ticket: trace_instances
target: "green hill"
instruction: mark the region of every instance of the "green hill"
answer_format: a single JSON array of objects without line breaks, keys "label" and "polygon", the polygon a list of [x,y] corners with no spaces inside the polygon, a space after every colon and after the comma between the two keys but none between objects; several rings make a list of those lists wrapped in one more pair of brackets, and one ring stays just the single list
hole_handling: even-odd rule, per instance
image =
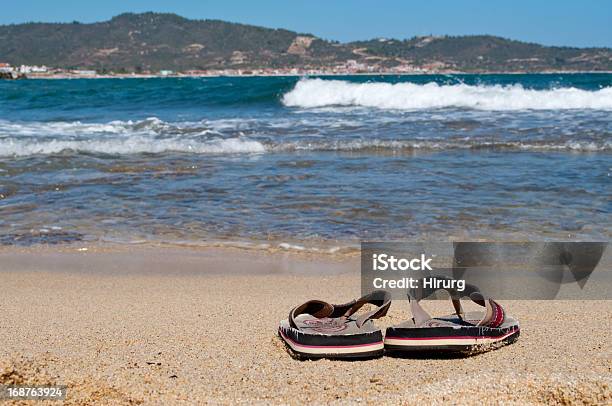
[{"label": "green hill", "polygon": [[612,70],[612,50],[608,48],[586,48],[548,47],[488,36],[440,37],[418,37],[407,40],[391,40],[379,39],[342,44],[320,39],[311,34],[303,34],[281,29],[272,29],[214,20],[191,20],[172,14],[142,13],[118,15],[109,21],[89,24],[73,23],[31,23],[0,26],[0,61],[18,65],[44,65],[63,68],[92,68],[103,71],[135,71],[169,69],[180,71],[198,69],[283,67],[324,67],[344,63],[349,60],[369,65],[382,66],[410,65],[417,66],[436,66],[466,71],[573,70]]}]

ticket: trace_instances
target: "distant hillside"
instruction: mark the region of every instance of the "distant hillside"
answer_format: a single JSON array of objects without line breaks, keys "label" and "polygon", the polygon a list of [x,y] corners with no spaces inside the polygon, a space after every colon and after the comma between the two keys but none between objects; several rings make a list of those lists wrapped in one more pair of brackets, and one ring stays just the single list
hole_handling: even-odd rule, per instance
[{"label": "distant hillside", "polygon": [[441,62],[458,70],[471,71],[534,71],[557,70],[612,70],[612,48],[592,48],[550,47],[491,36],[483,36],[435,37],[418,37],[408,40],[373,40],[348,44],[353,48],[364,49],[365,54],[390,58],[396,61],[405,60],[420,65]]},{"label": "distant hillside", "polygon": [[197,69],[295,67],[327,67],[354,60],[359,64],[387,67],[400,65],[474,71],[612,70],[612,50],[608,48],[586,48],[548,47],[488,36],[440,37],[418,37],[408,40],[394,40],[378,39],[343,44],[320,39],[310,34],[303,34],[281,29],[272,29],[213,20],[191,20],[172,14],[145,13],[141,14],[121,14],[110,21],[90,24],[72,23],[32,23],[0,26],[0,61],[13,64],[44,65],[63,68],[94,68],[101,71],[136,71],[168,69],[180,71]]}]

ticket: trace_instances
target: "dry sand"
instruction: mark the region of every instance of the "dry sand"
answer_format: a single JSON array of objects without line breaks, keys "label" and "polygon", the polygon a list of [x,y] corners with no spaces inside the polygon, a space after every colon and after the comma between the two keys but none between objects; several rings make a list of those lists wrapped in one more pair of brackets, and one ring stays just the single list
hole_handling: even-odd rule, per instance
[{"label": "dry sand", "polygon": [[[276,335],[277,324],[293,306],[313,297],[340,303],[359,295],[358,257],[316,257],[283,253],[245,251],[228,249],[110,248],[99,247],[82,252],[72,247],[27,249],[5,248],[0,251],[0,384],[68,384],[68,404],[276,403],[291,404],[307,403],[427,404],[431,403],[580,404],[612,404],[612,388],[612,301],[583,301],[501,302],[521,321],[522,335],[516,344],[468,358],[411,359],[385,358],[365,361],[298,361],[291,358]],[[407,317],[407,302],[393,302],[389,316],[377,322],[383,327]],[[428,303],[431,310],[450,314],[450,304],[443,302]]]}]

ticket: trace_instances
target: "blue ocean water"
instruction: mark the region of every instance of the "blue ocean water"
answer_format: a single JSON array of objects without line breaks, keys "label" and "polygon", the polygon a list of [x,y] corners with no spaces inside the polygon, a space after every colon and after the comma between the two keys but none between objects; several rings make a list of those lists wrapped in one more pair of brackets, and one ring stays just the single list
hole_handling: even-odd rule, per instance
[{"label": "blue ocean water", "polygon": [[310,247],[350,246],[362,239],[450,239],[534,240],[545,239],[609,239],[612,234],[612,74],[543,75],[450,75],[322,77],[187,78],[0,81],[0,244],[52,243],[79,240],[134,242],[202,243],[231,242],[275,245],[285,243]]}]

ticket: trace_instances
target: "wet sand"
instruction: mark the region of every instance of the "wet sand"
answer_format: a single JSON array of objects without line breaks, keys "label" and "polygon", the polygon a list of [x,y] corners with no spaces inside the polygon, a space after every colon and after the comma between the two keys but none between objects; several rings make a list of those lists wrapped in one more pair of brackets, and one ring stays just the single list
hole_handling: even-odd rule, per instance
[{"label": "wet sand", "polygon": [[[279,322],[293,306],[313,297],[341,303],[359,295],[359,258],[355,256],[318,256],[281,252],[225,249],[85,247],[64,246],[23,249],[0,247],[0,384],[68,384],[68,404],[114,404],[275,403],[343,403],[424,404],[429,403],[604,404],[612,402],[612,301],[502,301],[509,312],[520,320],[522,333],[516,344],[468,358],[383,358],[365,361],[299,361],[292,359],[275,333]],[[407,317],[407,302],[394,302],[388,316],[377,323],[383,327]],[[452,305],[439,301],[425,305],[436,314],[450,314]]]}]

